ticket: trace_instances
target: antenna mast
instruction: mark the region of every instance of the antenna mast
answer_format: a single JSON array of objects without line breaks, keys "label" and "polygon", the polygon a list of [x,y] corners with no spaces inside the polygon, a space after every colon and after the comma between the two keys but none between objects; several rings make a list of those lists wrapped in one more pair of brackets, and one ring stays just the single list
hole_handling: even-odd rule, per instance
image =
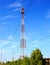
[{"label": "antenna mast", "polygon": [[22,18],[21,25],[21,36],[20,45],[20,49],[21,53],[20,54],[20,58],[23,58],[25,56],[25,52],[26,44],[25,33],[24,21],[24,8],[22,8],[21,11]]}]

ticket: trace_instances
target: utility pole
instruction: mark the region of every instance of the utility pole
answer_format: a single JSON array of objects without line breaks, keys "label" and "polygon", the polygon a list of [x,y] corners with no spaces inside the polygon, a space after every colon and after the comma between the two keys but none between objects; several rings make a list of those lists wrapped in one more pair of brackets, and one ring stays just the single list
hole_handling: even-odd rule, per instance
[{"label": "utility pole", "polygon": [[14,53],[13,51],[12,61],[14,61]]},{"label": "utility pole", "polygon": [[2,51],[1,53],[1,65],[2,65]]},{"label": "utility pole", "polygon": [[12,57],[12,63],[13,61],[12,65],[14,65],[15,64],[14,59],[14,51]]}]

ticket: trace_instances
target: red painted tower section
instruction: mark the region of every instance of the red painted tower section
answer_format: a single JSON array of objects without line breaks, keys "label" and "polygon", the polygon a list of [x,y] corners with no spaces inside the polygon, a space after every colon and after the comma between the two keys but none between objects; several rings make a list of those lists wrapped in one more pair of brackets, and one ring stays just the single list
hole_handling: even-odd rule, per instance
[{"label": "red painted tower section", "polygon": [[22,19],[21,22],[21,35],[20,46],[20,52],[21,50],[20,54],[20,58],[23,58],[25,55],[26,44],[25,33],[24,21],[24,8],[22,8],[21,11],[22,18],[20,19]]}]

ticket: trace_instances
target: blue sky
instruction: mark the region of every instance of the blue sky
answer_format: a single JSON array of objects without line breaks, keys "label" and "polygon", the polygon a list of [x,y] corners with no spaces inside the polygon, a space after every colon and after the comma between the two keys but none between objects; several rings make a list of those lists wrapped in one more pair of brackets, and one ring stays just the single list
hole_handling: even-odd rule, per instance
[{"label": "blue sky", "polygon": [[[23,7],[25,8],[25,20],[24,18],[25,23],[25,27],[26,33],[25,31],[26,35],[26,44],[27,46],[26,51],[26,55],[29,56],[30,56],[30,55],[32,51],[33,50],[37,48],[39,48],[41,51],[43,55],[43,57],[47,57],[46,58],[50,57],[50,0],[0,0],[0,56],[1,56],[1,51],[2,53],[2,61],[5,61],[12,60],[13,53],[14,53],[14,57],[16,60],[19,56],[20,52],[20,31],[21,27],[20,29],[21,17],[21,11],[20,11],[22,6]],[[1,61],[1,57],[0,57],[0,61]]]}]

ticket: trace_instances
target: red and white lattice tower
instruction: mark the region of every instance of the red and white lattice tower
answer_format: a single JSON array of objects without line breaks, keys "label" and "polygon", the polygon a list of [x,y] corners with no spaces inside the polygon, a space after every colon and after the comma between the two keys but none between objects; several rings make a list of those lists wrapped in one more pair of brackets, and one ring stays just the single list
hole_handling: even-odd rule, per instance
[{"label": "red and white lattice tower", "polygon": [[21,23],[21,34],[20,45],[20,58],[23,58],[25,55],[26,44],[25,33],[24,21],[24,8],[22,8],[21,11],[22,18]]}]

